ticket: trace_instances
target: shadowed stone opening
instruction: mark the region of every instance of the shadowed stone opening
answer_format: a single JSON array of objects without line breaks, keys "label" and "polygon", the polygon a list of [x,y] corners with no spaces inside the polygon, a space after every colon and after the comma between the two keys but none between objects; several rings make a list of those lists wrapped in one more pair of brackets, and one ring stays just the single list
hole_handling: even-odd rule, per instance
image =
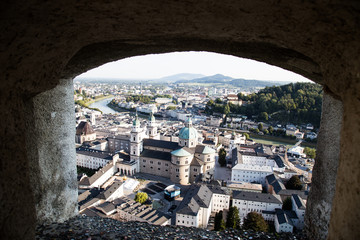
[{"label": "shadowed stone opening", "polygon": [[[57,140],[71,135],[73,130],[62,129],[59,124],[75,127],[73,119],[65,117],[73,113],[73,108],[63,105],[70,100],[68,86],[72,86],[72,78],[85,71],[110,61],[143,54],[191,50],[217,52],[262,61],[300,74],[323,85],[329,98],[324,100],[330,108],[326,116],[341,113],[339,123],[322,120],[322,133],[318,134],[329,140],[324,145],[324,157],[333,152],[339,153],[338,168],[331,160],[325,159],[318,167],[314,176],[323,176],[324,181],[317,181],[319,185],[331,182],[335,184],[335,195],[332,202],[328,239],[359,239],[360,165],[357,146],[360,141],[360,57],[359,4],[355,1],[334,1],[330,3],[295,1],[175,1],[166,2],[157,0],[147,3],[135,0],[130,2],[114,1],[77,1],[71,4],[63,1],[40,2],[31,0],[25,1],[5,1],[1,10],[0,27],[3,33],[0,43],[1,55],[0,107],[2,111],[0,152],[1,160],[0,176],[1,232],[5,239],[33,239],[36,219],[40,222],[65,220],[77,213],[72,199],[68,203],[61,200],[76,190],[75,177],[75,160],[70,161],[75,149],[63,153],[61,149],[68,144]],[[307,206],[315,209],[313,223],[328,216],[330,207],[321,200],[330,196],[324,193],[328,187],[322,186],[315,194],[315,179],[309,199],[315,206]],[[309,237],[316,239],[325,239],[324,230],[312,225]],[[327,181],[327,166],[335,167],[331,172],[337,172],[336,181]],[[53,167],[67,165],[66,171],[62,173],[54,171]],[[63,118],[52,120],[54,114]],[[46,121],[55,122],[49,126]],[[51,211],[39,211],[46,208]]]}]

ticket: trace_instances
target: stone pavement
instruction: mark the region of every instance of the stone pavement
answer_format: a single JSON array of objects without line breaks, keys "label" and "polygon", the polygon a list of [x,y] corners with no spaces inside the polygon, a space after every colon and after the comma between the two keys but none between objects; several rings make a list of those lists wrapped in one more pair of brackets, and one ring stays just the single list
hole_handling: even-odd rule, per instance
[{"label": "stone pavement", "polygon": [[306,239],[301,235],[296,235],[283,233],[276,236],[269,233],[247,231],[235,230],[227,230],[218,232],[201,229],[175,226],[167,226],[163,227],[137,222],[120,222],[110,218],[90,217],[79,215],[63,223],[54,223],[47,225],[41,225],[36,228],[36,239],[42,240],[65,239],[83,239],[87,240],[110,239],[147,239],[151,240],[158,239],[181,239],[185,240],[189,239],[278,239],[282,240],[299,239],[297,240]]}]

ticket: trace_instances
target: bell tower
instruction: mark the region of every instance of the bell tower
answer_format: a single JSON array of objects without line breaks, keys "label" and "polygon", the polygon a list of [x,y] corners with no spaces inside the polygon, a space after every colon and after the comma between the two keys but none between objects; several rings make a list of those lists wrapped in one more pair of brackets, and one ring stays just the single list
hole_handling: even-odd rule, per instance
[{"label": "bell tower", "polygon": [[140,120],[139,122],[138,117],[137,113],[136,113],[131,132],[130,133],[130,161],[134,161],[137,162],[137,171],[139,171],[139,167],[140,155],[143,150],[142,131],[142,129],[140,125]]},{"label": "bell tower", "polygon": [[150,139],[157,139],[158,135],[157,130],[157,125],[155,119],[155,118],[152,112],[151,111],[149,118],[149,122],[147,128],[147,135],[148,135]]}]

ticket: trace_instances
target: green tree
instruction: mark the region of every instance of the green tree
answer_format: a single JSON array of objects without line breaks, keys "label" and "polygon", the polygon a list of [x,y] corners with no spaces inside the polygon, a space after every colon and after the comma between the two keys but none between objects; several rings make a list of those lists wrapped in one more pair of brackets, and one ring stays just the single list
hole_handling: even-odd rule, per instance
[{"label": "green tree", "polygon": [[215,103],[222,104],[223,103],[221,99],[220,98],[216,98],[215,101]]},{"label": "green tree", "polygon": [[225,229],[225,223],[223,219],[223,211],[221,211],[215,214],[214,225],[214,230],[216,231],[220,231]]},{"label": "green tree", "polygon": [[210,107],[214,106],[215,104],[216,103],[212,100],[209,100],[206,105]]},{"label": "green tree", "polygon": [[269,133],[272,134],[274,130],[272,126],[269,126],[268,129]]},{"label": "green tree", "polygon": [[284,200],[282,208],[284,210],[292,210],[292,202],[290,197],[288,197]]},{"label": "green tree", "polygon": [[268,231],[268,225],[265,221],[261,214],[254,212],[249,212],[244,220],[243,229],[251,229],[251,230],[264,232]]},{"label": "green tree", "polygon": [[176,110],[176,107],[174,106],[169,106],[165,109],[170,110]]},{"label": "green tree", "polygon": [[245,139],[249,139],[249,134],[247,133],[243,133],[243,135],[247,138]]},{"label": "green tree", "polygon": [[230,113],[230,107],[227,103],[224,108],[223,113],[226,114],[226,115]]},{"label": "green tree", "polygon": [[316,155],[316,149],[307,147],[305,147],[304,152],[308,158],[310,158],[315,159]]},{"label": "green tree", "polygon": [[219,155],[218,160],[219,163],[223,168],[226,164],[226,154],[227,154],[225,149],[223,148],[222,148],[219,150],[218,157]]},{"label": "green tree", "polygon": [[138,192],[135,196],[134,200],[137,202],[141,203],[142,204],[146,202],[148,198],[148,194],[144,192]]},{"label": "green tree", "polygon": [[266,129],[264,129],[263,132],[265,134],[269,134],[269,131]]},{"label": "green tree", "polygon": [[259,120],[264,121],[268,121],[268,113],[266,112],[261,112],[259,115]]},{"label": "green tree", "polygon": [[258,126],[259,131],[262,131],[263,129],[263,124],[261,123],[259,123]]},{"label": "green tree", "polygon": [[240,229],[240,222],[239,211],[237,207],[230,207],[229,210],[227,217],[226,224],[226,228]]},{"label": "green tree", "polygon": [[298,176],[296,175],[295,175],[291,177],[288,181],[285,186],[286,186],[287,189],[297,190],[301,190],[302,188],[302,184]]}]

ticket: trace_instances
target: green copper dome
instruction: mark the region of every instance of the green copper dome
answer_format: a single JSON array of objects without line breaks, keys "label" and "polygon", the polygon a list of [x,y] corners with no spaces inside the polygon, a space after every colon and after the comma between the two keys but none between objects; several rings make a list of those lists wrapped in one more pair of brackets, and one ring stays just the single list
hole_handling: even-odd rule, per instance
[{"label": "green copper dome", "polygon": [[171,154],[178,157],[183,157],[190,156],[193,155],[182,148],[180,149],[178,149],[171,152]]},{"label": "green copper dome", "polygon": [[196,139],[198,138],[198,134],[195,128],[192,127],[192,123],[191,118],[188,118],[185,123],[185,127],[180,130],[179,134],[179,138],[182,139]]},{"label": "green copper dome", "polygon": [[195,128],[191,127],[185,127],[181,129],[179,133],[179,138],[182,139],[196,139],[198,138],[198,134]]},{"label": "green copper dome", "polygon": [[140,125],[140,121],[138,120],[138,116],[136,112],[135,119],[133,122],[133,126],[139,126]]},{"label": "green copper dome", "polygon": [[155,122],[155,118],[152,112],[151,111],[149,118],[150,123],[151,122]]}]

